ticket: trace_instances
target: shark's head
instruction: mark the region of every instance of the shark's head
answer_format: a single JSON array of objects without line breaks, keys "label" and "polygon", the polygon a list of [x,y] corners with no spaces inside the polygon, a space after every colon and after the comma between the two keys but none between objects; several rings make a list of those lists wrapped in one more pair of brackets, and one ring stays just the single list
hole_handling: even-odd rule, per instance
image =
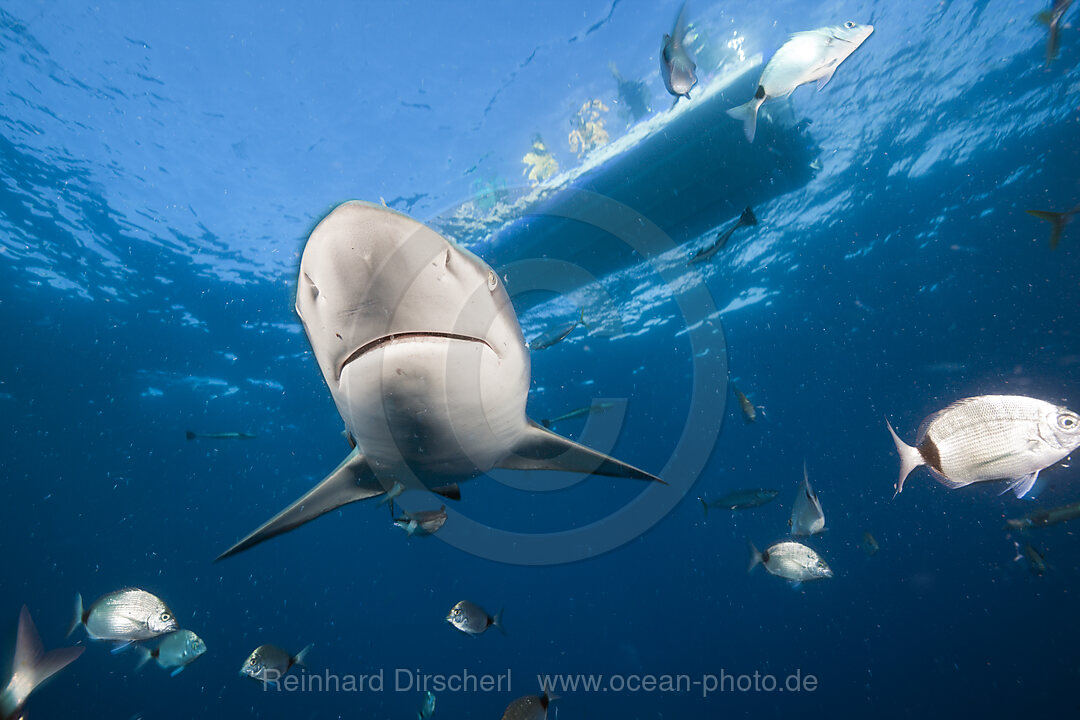
[{"label": "shark's head", "polygon": [[443,337],[482,343],[498,356],[523,352],[524,340],[509,298],[498,275],[478,257],[415,220],[381,206],[352,200],[337,207],[317,225],[307,242],[300,265],[296,307],[327,383],[333,388],[348,364],[385,343],[417,337]]}]

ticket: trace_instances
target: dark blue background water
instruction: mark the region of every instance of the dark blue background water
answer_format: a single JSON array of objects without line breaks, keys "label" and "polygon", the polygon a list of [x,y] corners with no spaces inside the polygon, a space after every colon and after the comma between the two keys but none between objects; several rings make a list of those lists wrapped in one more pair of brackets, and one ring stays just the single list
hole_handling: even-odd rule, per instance
[{"label": "dark blue background water", "polygon": [[[1,619],[10,648],[19,606],[29,605],[48,648],[62,644],[75,591],[88,600],[127,584],[158,592],[210,651],[176,679],[98,644],[31,702],[33,716],[147,717],[412,717],[420,693],[269,694],[236,672],[254,646],[271,641],[295,652],[312,641],[311,670],[358,674],[414,667],[428,673],[513,671],[513,693],[440,693],[436,717],[497,718],[511,698],[536,691],[535,673],[813,673],[820,683],[813,694],[568,693],[556,704],[566,717],[873,716],[1074,712],[1080,543],[1067,525],[1033,536],[1051,567],[1043,578],[1030,573],[1002,528],[1003,518],[1079,499],[1072,468],[1047,469],[1034,504],[983,487],[950,493],[921,472],[892,500],[897,463],[883,416],[909,441],[923,416],[962,396],[1013,392],[1080,406],[1076,228],[1051,252],[1046,227],[1023,210],[1071,208],[1080,198],[1080,47],[1067,29],[1058,61],[1044,69],[1045,31],[1031,20],[1044,2],[822,3],[810,13],[787,1],[736,9],[694,3],[689,12],[716,37],[744,36],[747,51],[771,54],[789,32],[847,20],[872,21],[877,30],[821,93],[803,87],[791,103],[820,152],[821,169],[807,185],[756,208],[763,225],[736,238],[703,272],[721,316],[708,337],[765,416],[749,426],[729,401],[721,436],[694,487],[655,527],[614,552],[566,566],[524,567],[494,563],[433,539],[406,539],[381,507],[355,505],[223,564],[213,557],[310,487],[345,456],[340,422],[291,307],[298,253],[313,223],[340,200],[421,197],[409,212],[428,220],[468,199],[475,180],[517,185],[533,133],[541,132],[564,168],[578,162],[563,140],[567,119],[587,99],[617,100],[607,61],[648,84],[654,109],[669,106],[655,69],[657,47],[678,7],[629,1],[592,3],[324,5],[308,10],[237,4],[154,7],[13,2],[0,11],[0,438]],[[624,332],[583,332],[534,356],[530,414],[547,418],[599,398],[627,398],[627,416],[612,454],[657,473],[669,462],[686,424],[694,356],[680,311],[658,275],[647,264],[607,278]],[[599,519],[642,492],[633,482],[595,478],[562,493],[523,493],[500,485],[497,477],[467,484],[460,512],[502,528],[541,533]],[[837,576],[794,592],[766,572],[745,575],[746,538],[760,545],[781,539],[804,457],[828,518],[829,532],[813,541]],[[504,613],[509,634],[468,639],[442,622],[449,607],[464,598]],[[703,515],[695,496],[739,487],[777,487],[781,500],[752,513]],[[185,441],[186,429],[254,431],[251,442]],[[551,304],[521,306],[527,336],[555,320]],[[869,529],[882,549],[871,559],[858,546]]]}]

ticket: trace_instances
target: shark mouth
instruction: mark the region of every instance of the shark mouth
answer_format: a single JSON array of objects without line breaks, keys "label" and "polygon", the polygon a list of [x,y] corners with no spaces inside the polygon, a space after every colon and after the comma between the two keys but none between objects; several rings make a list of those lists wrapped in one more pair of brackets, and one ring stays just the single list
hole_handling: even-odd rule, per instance
[{"label": "shark mouth", "polygon": [[413,331],[389,334],[379,337],[359,347],[343,360],[337,371],[337,378],[339,382],[346,366],[366,353],[395,342],[412,339],[429,339],[434,338],[454,340],[481,344],[494,352],[494,348],[484,339],[461,334],[432,331]]}]

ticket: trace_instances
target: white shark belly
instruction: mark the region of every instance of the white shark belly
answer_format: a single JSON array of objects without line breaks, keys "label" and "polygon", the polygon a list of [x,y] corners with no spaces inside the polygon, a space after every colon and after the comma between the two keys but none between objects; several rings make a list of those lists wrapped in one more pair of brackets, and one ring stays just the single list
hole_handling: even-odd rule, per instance
[{"label": "white shark belly", "polygon": [[374,470],[392,473],[404,463],[421,477],[442,485],[448,476],[470,477],[487,471],[509,455],[528,430],[525,408],[528,390],[520,359],[501,358],[484,342],[431,337],[412,337],[383,344],[350,362],[343,369],[334,398],[345,425]]}]

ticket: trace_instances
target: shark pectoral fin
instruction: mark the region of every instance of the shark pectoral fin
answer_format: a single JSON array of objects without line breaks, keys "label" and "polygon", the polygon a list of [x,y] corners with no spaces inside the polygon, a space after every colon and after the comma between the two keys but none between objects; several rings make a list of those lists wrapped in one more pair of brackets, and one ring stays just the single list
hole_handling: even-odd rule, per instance
[{"label": "shark pectoral fin", "polygon": [[524,470],[554,470],[656,481],[665,484],[663,480],[656,476],[574,442],[530,421],[528,431],[511,455],[498,464],[500,468]]},{"label": "shark pectoral fin", "polygon": [[287,532],[343,505],[381,495],[385,492],[359,450],[355,448],[339,466],[311,490],[284,510],[219,556],[218,561],[248,549],[270,538]]}]

